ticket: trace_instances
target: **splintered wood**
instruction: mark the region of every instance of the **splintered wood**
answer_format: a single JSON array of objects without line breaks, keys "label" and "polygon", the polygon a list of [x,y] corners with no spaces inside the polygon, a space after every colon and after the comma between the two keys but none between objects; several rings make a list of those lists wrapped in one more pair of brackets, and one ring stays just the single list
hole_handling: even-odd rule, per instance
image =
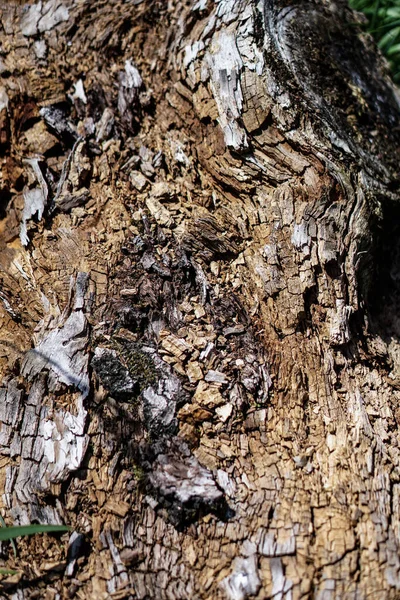
[{"label": "splintered wood", "polygon": [[72,535],[32,537],[18,542],[18,559],[2,545],[0,566],[18,570],[17,575],[0,575],[0,598],[31,598],[217,600],[398,598],[400,587],[400,465],[399,436],[400,366],[398,206],[399,106],[384,66],[345,5],[221,0],[165,3],[142,0],[50,0],[41,2],[2,2],[0,71],[0,508],[6,523],[68,523],[73,529]]}]

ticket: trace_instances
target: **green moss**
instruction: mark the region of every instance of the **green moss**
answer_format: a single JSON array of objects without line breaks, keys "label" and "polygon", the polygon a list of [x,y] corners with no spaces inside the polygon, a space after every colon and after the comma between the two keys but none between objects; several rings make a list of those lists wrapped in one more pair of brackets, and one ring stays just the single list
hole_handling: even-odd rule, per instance
[{"label": "green moss", "polygon": [[140,483],[144,481],[146,477],[144,469],[140,466],[135,464],[135,465],[132,466],[132,472],[135,479],[138,483]]},{"label": "green moss", "polygon": [[158,374],[154,362],[149,354],[141,351],[135,343],[120,337],[115,337],[111,339],[111,344],[114,350],[115,349],[124,365],[128,370],[130,375],[133,380],[138,382],[139,390],[141,393],[145,388],[156,384],[158,380]]}]

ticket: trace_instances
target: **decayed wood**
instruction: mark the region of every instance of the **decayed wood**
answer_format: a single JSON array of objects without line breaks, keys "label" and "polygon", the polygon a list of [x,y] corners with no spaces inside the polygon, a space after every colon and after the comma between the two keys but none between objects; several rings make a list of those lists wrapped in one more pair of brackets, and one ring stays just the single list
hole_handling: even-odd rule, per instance
[{"label": "decayed wood", "polygon": [[[20,457],[19,465],[11,464],[6,471],[4,502],[16,521],[24,525],[34,520],[59,522],[60,516],[50,507],[38,508],[36,494],[50,489],[51,485],[64,480],[66,476],[80,466],[87,449],[88,439],[85,430],[87,412],[83,404],[89,392],[87,338],[88,329],[84,312],[84,299],[87,276],[81,273],[77,278],[73,302],[67,309],[70,315],[62,314],[58,326],[41,332],[33,349],[26,353],[21,368],[21,375],[30,387],[29,393],[19,387],[17,379],[12,379],[2,390],[4,415],[2,421],[2,454],[14,459]],[[70,399],[70,406],[57,406],[56,396],[63,384],[77,390]]]},{"label": "decayed wood", "polygon": [[[1,582],[3,597],[150,598],[282,598],[397,598],[400,585],[398,406],[399,394],[398,259],[392,249],[397,248],[399,136],[399,99],[370,40],[360,34],[356,16],[342,3],[231,0],[184,2],[51,0],[35,3],[3,2],[0,67],[1,170],[0,273],[0,469],[2,513],[7,522],[66,522],[76,529],[69,539],[35,538],[20,543],[18,565],[24,571]],[[11,567],[15,561],[3,547],[1,558]]]}]

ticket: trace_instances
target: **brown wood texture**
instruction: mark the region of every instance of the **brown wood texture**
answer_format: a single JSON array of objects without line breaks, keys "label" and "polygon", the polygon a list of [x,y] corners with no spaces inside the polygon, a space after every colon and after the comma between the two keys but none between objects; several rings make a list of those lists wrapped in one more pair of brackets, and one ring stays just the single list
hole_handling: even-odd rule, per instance
[{"label": "brown wood texture", "polygon": [[355,600],[400,598],[400,394],[399,97],[371,40],[360,33],[359,19],[344,3],[271,0],[169,0],[45,0],[1,3],[0,66],[0,510],[7,524],[66,523],[75,528],[71,536],[39,536],[19,541],[17,559],[7,544],[0,545],[0,561],[19,572],[0,581],[0,598],[159,599]]}]

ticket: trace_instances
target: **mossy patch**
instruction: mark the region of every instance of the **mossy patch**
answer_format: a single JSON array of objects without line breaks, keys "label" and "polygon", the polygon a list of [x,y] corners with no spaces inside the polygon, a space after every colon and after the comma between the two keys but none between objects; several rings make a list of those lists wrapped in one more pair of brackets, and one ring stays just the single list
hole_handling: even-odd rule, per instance
[{"label": "mossy patch", "polygon": [[146,388],[155,385],[158,380],[158,374],[153,360],[149,354],[142,351],[135,343],[120,337],[116,336],[111,339],[111,346],[118,354],[128,371],[130,376],[137,384],[139,394]]}]

